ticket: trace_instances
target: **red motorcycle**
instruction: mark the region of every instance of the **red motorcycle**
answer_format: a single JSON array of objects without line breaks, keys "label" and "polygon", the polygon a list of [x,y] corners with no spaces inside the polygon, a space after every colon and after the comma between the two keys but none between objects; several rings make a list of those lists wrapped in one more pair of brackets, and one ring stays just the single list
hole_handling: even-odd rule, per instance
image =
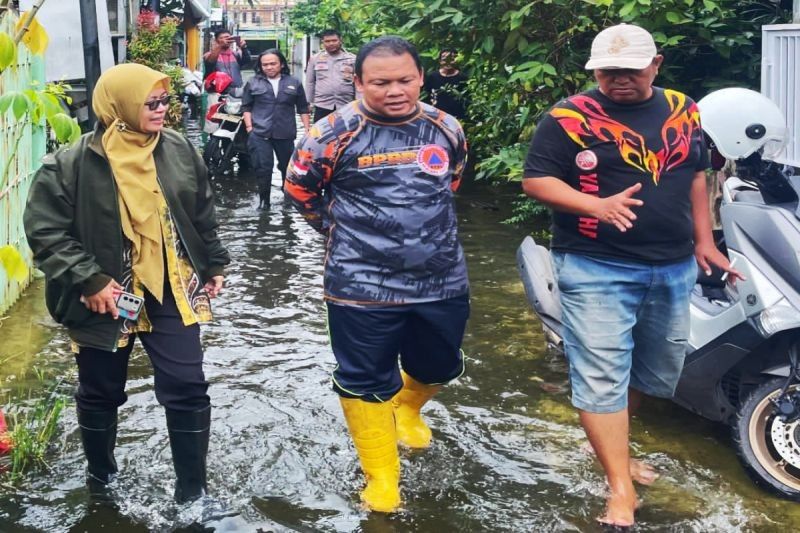
[{"label": "red motorcycle", "polygon": [[242,109],[241,88],[231,88],[232,79],[227,73],[215,72],[207,77],[204,84],[209,96],[210,104],[205,118],[206,122],[204,129],[210,135],[203,151],[203,158],[208,168],[209,178],[213,179],[227,175],[232,175],[235,170],[241,171],[248,166],[249,160],[247,146],[247,133],[244,125]]}]

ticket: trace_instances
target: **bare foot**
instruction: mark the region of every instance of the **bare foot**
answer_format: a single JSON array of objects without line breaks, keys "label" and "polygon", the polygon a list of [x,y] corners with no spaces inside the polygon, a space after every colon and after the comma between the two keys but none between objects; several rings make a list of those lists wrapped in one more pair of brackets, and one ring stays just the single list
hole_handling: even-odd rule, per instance
[{"label": "bare foot", "polygon": [[[630,461],[630,470],[632,479],[636,482],[643,485],[650,485],[658,479],[659,475],[652,466],[640,460],[631,458]],[[588,455],[595,455],[594,450],[589,442],[587,441],[580,446],[580,451]]]},{"label": "bare foot", "polygon": [[650,485],[658,479],[659,475],[652,466],[640,460],[631,458],[630,461],[630,470],[632,479],[636,482],[643,485]]},{"label": "bare foot", "polygon": [[632,484],[628,490],[619,491],[612,491],[607,500],[606,514],[598,519],[601,524],[623,528],[631,528],[634,524],[634,514],[638,501],[634,490]]}]

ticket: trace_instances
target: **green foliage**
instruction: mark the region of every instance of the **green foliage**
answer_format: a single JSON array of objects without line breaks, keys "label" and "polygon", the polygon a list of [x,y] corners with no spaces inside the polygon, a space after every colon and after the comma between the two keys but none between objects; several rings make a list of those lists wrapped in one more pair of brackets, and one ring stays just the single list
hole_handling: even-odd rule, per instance
[{"label": "green foliage", "polygon": [[317,35],[323,28],[318,24],[317,19],[321,11],[320,0],[310,0],[297,3],[293,8],[288,11],[287,16],[290,26],[298,33],[310,35]]},{"label": "green foliage", "polygon": [[317,35],[327,29],[337,29],[341,34],[345,47],[356,51],[361,44],[381,35],[392,34],[400,34],[399,25],[407,18],[405,9],[388,0],[308,0],[299,3],[289,11],[288,18],[290,26],[297,32],[310,35]]},{"label": "green foliage", "polygon": [[155,15],[147,11],[142,11],[137,20],[136,33],[128,46],[128,56],[132,62],[142,64],[167,75],[170,79],[169,93],[174,97],[166,116],[165,122],[166,126],[175,126],[180,122],[182,113],[180,101],[175,96],[179,95],[182,87],[183,79],[183,73],[181,67],[170,61],[173,51],[173,43],[179,27],[179,21],[171,17],[162,18],[157,24]]},{"label": "green foliage", "polygon": [[[523,169],[528,143],[516,143],[509,146],[499,148],[496,153],[486,156],[481,162],[475,179],[491,179],[495,181],[509,181],[516,182],[522,179]],[[536,201],[528,199],[522,194],[512,203],[512,217],[505,222],[512,223],[519,223],[532,218],[545,218],[549,213],[548,208]]]},{"label": "green foliage", "polygon": [[6,68],[14,63],[16,59],[16,46],[11,36],[4,32],[0,32],[0,71],[2,71]]},{"label": "green foliage", "polygon": [[59,142],[66,143],[74,142],[81,134],[80,128],[72,117],[66,114],[61,106],[58,96],[45,90],[39,91],[30,89],[22,91],[9,91],[0,96],[0,115],[5,115],[10,109],[12,115],[17,122],[25,120],[26,115],[30,115],[32,122],[38,124],[44,118],[53,130]]},{"label": "green foliage", "polygon": [[789,13],[770,0],[498,0],[491,2],[480,0],[312,0],[293,9],[290,21],[298,31],[314,34],[326,26],[339,29],[351,49],[375,36],[392,33],[402,35],[416,44],[424,58],[435,58],[439,49],[446,46],[459,49],[463,70],[469,73],[470,115],[465,125],[474,156],[481,162],[478,167],[482,177],[501,180],[518,180],[521,172],[508,170],[522,162],[519,156],[529,139],[536,119],[557,101],[593,85],[591,74],[584,70],[593,37],[605,27],[621,22],[637,23],[650,31],[666,57],[657,84],[680,90],[697,99],[716,88],[729,85],[757,87],[760,75],[760,25],[790,20]]},{"label": "green foliage", "polygon": [[23,91],[9,91],[0,96],[0,116],[6,116],[10,113],[16,128],[16,136],[5,164],[5,169],[0,178],[0,189],[7,184],[9,173],[13,167],[12,162],[17,156],[17,151],[24,132],[24,125],[29,121],[35,124],[41,124],[42,120],[46,121],[59,143],[73,143],[82,133],[76,121],[63,111],[60,100],[59,92],[51,92],[47,89],[43,90],[27,89]]},{"label": "green foliage", "polygon": [[[4,170],[0,177],[0,190],[7,186],[11,170],[17,168],[14,164],[21,141],[29,124],[41,125],[43,121],[53,130],[57,143],[72,143],[82,134],[76,120],[64,113],[61,103],[70,99],[65,93],[66,86],[62,84],[49,84],[43,90],[34,85],[22,91],[7,91],[0,95],[0,115],[10,126],[14,136],[3,165]],[[0,268],[6,271],[8,278],[21,282],[27,278],[28,270],[24,260],[17,249],[10,245],[0,246]],[[15,66],[18,54],[18,45],[8,33],[0,31],[0,77],[6,68]],[[41,40],[36,40],[37,45],[41,45]]]},{"label": "green foliage", "polygon": [[[46,455],[57,432],[61,413],[66,404],[66,398],[59,390],[62,381],[50,386],[46,396],[31,400],[32,404],[28,406],[19,406],[9,413],[9,422],[11,429],[9,434],[12,445],[10,459],[11,467],[8,473],[11,482],[18,481],[26,471],[32,468],[47,466]],[[44,373],[35,368],[39,382],[46,382]]]}]

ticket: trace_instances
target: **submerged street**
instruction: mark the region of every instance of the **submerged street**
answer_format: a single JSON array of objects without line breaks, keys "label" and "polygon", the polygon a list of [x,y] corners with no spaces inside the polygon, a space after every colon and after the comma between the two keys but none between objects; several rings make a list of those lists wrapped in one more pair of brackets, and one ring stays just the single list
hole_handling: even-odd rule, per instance
[{"label": "submerged street", "polygon": [[[215,303],[215,323],[203,329],[207,376],[211,383],[212,431],[208,468],[211,491],[242,514],[219,524],[219,531],[428,532],[461,531],[600,531],[594,519],[603,512],[604,479],[598,463],[583,451],[584,437],[569,401],[566,366],[559,355],[547,351],[540,327],[527,306],[513,257],[517,246],[530,229],[502,224],[518,191],[466,182],[458,200],[460,234],[467,255],[472,291],[472,312],[465,341],[467,373],[437,396],[425,413],[434,432],[434,444],[428,451],[402,454],[404,511],[395,515],[367,514],[357,506],[362,477],[329,376],[335,362],[328,343],[322,292],[323,242],[282,199],[275,176],[270,210],[256,210],[255,183],[248,177],[228,177],[216,183],[221,235],[233,258],[223,294]],[[171,498],[174,480],[164,417],[154,395],[150,362],[138,346],[129,369],[128,402],[121,408],[117,457],[121,473],[115,493],[118,509],[88,506],[84,467],[73,402],[63,412],[58,439],[48,458],[50,470],[31,471],[18,485],[0,485],[0,532],[113,530],[122,533],[173,530],[181,525]],[[632,430],[635,451],[662,474],[652,487],[642,488],[637,531],[785,531],[800,528],[800,506],[763,493],[747,478],[730,445],[727,428],[703,420],[665,401],[648,404]],[[24,405],[48,393],[50,384],[60,381],[55,393],[71,395],[76,382],[67,336],[45,313],[42,280],[37,280],[0,326],[0,406]]]}]

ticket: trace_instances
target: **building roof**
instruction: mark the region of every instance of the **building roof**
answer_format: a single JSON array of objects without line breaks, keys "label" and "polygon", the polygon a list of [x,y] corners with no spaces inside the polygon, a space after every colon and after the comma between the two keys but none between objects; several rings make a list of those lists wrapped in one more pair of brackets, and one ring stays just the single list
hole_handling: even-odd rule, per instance
[{"label": "building roof", "polygon": [[186,0],[186,8],[191,11],[192,16],[197,22],[208,19],[212,16],[209,11],[209,2],[206,0]]}]

